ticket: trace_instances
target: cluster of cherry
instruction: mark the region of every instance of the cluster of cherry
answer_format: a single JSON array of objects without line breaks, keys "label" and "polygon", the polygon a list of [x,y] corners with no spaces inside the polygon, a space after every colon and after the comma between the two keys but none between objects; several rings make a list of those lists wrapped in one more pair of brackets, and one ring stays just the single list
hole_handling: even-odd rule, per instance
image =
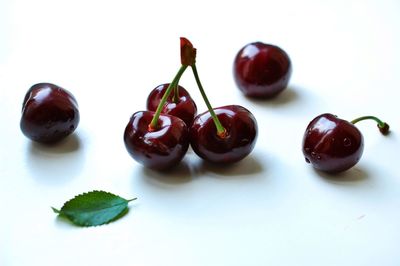
[{"label": "cluster of cherry", "polygon": [[[212,108],[200,81],[196,65],[196,50],[190,41],[181,37],[181,66],[171,83],[159,85],[147,97],[147,110],[133,113],[125,129],[124,140],[127,151],[137,161],[147,167],[158,170],[170,168],[178,164],[186,153],[190,144],[195,153],[203,159],[215,163],[224,164],[238,162],[250,154],[256,143],[258,132],[257,121],[250,111],[240,105],[229,105],[216,108]],[[349,122],[338,118],[331,114],[322,114],[313,119],[306,128],[303,139],[303,153],[307,162],[312,164],[316,169],[328,172],[340,172],[351,168],[360,160],[364,147],[362,134],[353,124],[366,119],[375,119],[382,134],[387,134],[390,126],[373,116],[364,116]],[[48,83],[39,83],[29,89],[24,99],[20,126],[23,133],[32,140],[43,143],[55,143],[72,133],[78,127],[79,115],[77,101],[71,93],[56,85]],[[236,56],[233,69],[235,82],[241,91],[248,97],[261,98],[271,98],[283,91],[287,87],[292,71],[291,62],[286,52],[277,46],[256,42],[244,46]],[[188,67],[192,68],[193,74],[208,111],[197,115],[197,107],[189,92],[179,85],[179,80]]]}]

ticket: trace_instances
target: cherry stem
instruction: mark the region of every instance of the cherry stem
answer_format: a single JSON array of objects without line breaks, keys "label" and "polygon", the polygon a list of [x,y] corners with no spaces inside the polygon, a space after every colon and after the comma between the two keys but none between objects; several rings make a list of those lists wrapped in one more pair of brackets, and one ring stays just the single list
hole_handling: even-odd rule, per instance
[{"label": "cherry stem", "polygon": [[178,103],[179,99],[179,88],[178,84],[179,86],[178,82],[177,82],[174,89],[174,96],[173,94],[172,100],[174,103]]},{"label": "cherry stem", "polygon": [[383,135],[387,135],[389,131],[389,125],[381,120],[374,116],[364,116],[357,118],[351,121],[352,124],[356,124],[358,122],[365,120],[373,120],[378,123],[377,124],[377,125],[380,131]]},{"label": "cherry stem", "polygon": [[169,85],[164,94],[156,110],[151,122],[150,123],[148,127],[150,132],[156,129],[157,129],[159,117],[164,106],[172,90],[178,83],[182,75],[188,66],[186,65],[182,65],[173,80]]},{"label": "cherry stem", "polygon": [[194,64],[191,65],[194,76],[199,89],[201,94],[208,109],[211,115],[217,130],[217,135],[222,138],[224,138],[226,135],[226,130],[222,125],[220,121],[214,111],[207,97],[200,81],[196,66],[195,62]]}]

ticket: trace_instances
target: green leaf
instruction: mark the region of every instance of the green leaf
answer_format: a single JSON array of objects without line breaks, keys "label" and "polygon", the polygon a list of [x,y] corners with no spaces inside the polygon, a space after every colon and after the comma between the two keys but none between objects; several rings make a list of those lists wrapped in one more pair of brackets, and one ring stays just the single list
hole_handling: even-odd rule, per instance
[{"label": "green leaf", "polygon": [[93,191],[81,194],[66,202],[60,210],[56,209],[52,207],[53,211],[58,214],[65,217],[75,224],[81,226],[94,226],[106,224],[123,216],[128,210],[128,202],[136,199],[137,198],[127,200],[111,193],[103,191]]}]

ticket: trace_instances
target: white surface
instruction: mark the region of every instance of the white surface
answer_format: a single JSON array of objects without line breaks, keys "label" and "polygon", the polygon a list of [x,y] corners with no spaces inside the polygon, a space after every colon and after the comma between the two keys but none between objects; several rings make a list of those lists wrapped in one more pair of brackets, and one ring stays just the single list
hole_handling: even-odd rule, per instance
[{"label": "white surface", "polygon": [[[0,195],[0,266],[29,265],[300,265],[400,265],[400,205],[399,146],[400,30],[400,1],[224,1],[209,3],[201,1],[107,1],[1,0],[0,5]],[[198,70],[213,105],[240,104],[250,109],[259,121],[259,140],[252,155],[235,166],[208,167],[203,164],[190,152],[180,167],[166,175],[145,169],[130,158],[122,142],[123,130],[131,114],[144,108],[148,92],[160,83],[169,82],[179,67],[179,36],[187,36],[198,49]],[[364,155],[358,166],[337,178],[318,175],[305,161],[301,152],[301,141],[304,129],[312,118],[323,112],[332,112],[343,118],[352,119],[361,115],[374,114],[391,123],[392,133],[387,137],[380,136],[373,122],[359,123],[365,139]],[[25,91],[37,82],[53,82],[71,91],[80,103],[81,121],[77,133],[53,149],[34,144],[23,136],[19,128],[20,110]],[[289,89],[274,100],[257,102],[244,98],[234,84],[231,71],[234,55],[244,45],[255,40],[280,45],[291,57],[294,69]],[[49,206],[59,207],[74,195],[96,189],[103,189],[127,198],[138,197],[137,201],[130,204],[130,212],[122,219],[108,225],[94,228],[78,228],[57,218]],[[200,111],[206,110],[189,70],[180,83],[192,92]]]}]

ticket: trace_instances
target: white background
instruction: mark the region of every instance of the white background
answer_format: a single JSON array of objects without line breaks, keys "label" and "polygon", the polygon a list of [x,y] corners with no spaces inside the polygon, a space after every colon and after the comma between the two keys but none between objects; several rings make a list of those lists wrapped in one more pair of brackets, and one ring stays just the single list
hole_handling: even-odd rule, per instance
[{"label": "white background", "polygon": [[[0,265],[139,265],[143,266],[168,265],[400,265],[400,191],[399,158],[400,20],[400,1],[212,1],[108,1],[0,0]],[[198,70],[213,106],[240,104],[251,110],[259,121],[259,138],[253,154],[236,165],[218,167],[204,164],[190,151],[180,166],[170,173],[158,173],[144,168],[129,157],[122,140],[123,131],[132,112],[144,109],[147,95],[157,85],[171,81],[179,67],[179,36],[188,37],[198,49]],[[376,115],[391,124],[392,132],[388,137],[381,136],[372,121],[358,124],[365,138],[364,156],[356,167],[338,176],[329,176],[316,172],[304,160],[301,150],[302,135],[309,121],[325,111],[349,120],[362,115]],[[21,134],[19,124],[22,100],[29,87],[38,82],[51,82],[70,90],[80,103],[81,121],[76,133],[57,146],[47,147],[33,143]],[[293,73],[289,88],[275,99],[267,101],[255,101],[245,98],[235,86],[232,75],[232,62],[237,51],[246,43],[260,41],[281,46],[292,58]],[[123,218],[108,225],[92,228],[79,228],[59,218],[51,211],[50,206],[60,208],[65,201],[80,193],[101,188],[126,198],[138,197],[138,201],[130,203],[130,212]],[[202,113],[205,109],[190,71],[186,72],[181,82],[191,93]]]}]

